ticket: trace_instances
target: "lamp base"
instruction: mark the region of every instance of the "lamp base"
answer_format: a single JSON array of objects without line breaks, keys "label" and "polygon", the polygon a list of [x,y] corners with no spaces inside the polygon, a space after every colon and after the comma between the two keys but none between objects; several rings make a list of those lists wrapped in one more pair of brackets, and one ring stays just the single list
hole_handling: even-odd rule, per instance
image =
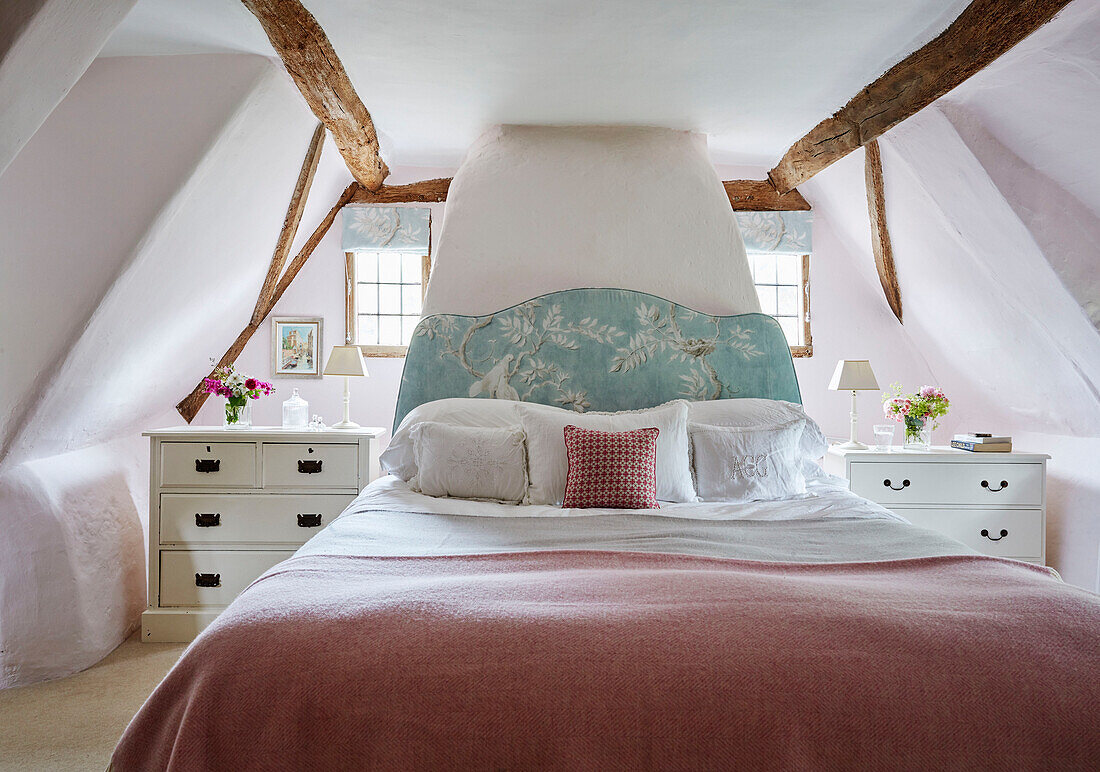
[{"label": "lamp base", "polygon": [[857,441],[850,441],[841,444],[835,445],[836,448],[843,450],[868,450],[869,446]]},{"label": "lamp base", "polygon": [[359,424],[349,420],[344,420],[330,426],[329,428],[336,429],[356,429],[361,428]]}]

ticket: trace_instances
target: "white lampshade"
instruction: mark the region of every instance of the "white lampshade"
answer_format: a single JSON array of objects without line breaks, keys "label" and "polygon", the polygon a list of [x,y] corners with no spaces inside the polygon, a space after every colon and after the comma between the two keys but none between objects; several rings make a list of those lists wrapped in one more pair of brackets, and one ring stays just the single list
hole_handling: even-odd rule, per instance
[{"label": "white lampshade", "polygon": [[835,370],[828,388],[832,390],[846,391],[853,390],[877,390],[879,386],[868,360],[840,360]]},{"label": "white lampshade", "polygon": [[350,376],[368,376],[363,356],[359,347],[355,345],[338,345],[333,347],[323,374],[327,375]]}]

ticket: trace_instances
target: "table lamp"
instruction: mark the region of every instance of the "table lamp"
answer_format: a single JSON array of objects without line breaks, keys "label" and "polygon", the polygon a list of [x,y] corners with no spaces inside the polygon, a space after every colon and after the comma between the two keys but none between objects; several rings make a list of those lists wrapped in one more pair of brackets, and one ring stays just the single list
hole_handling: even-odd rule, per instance
[{"label": "table lamp", "polygon": [[868,360],[840,360],[835,370],[828,388],[835,391],[851,391],[852,399],[850,418],[850,438],[848,442],[838,445],[839,449],[858,450],[865,450],[869,447],[857,441],[857,390],[875,390],[880,389]]},{"label": "table lamp", "polygon": [[344,404],[343,420],[333,425],[334,429],[357,429],[360,425],[350,420],[350,376],[369,376],[362,353],[357,345],[338,345],[333,347],[324,370],[323,375],[341,375],[345,377],[343,406]]}]

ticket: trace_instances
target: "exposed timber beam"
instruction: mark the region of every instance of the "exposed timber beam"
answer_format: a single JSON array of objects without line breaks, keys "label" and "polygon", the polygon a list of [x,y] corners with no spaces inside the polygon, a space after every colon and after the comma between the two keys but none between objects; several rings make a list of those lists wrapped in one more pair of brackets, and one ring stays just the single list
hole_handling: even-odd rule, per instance
[{"label": "exposed timber beam", "polygon": [[351,203],[376,203],[381,204],[418,202],[437,203],[446,201],[452,178],[438,178],[397,186],[388,186],[384,185],[378,190],[373,192],[362,189],[356,194]]},{"label": "exposed timber beam", "polygon": [[779,192],[786,193],[852,151],[876,138],[897,124],[930,104],[984,68],[1054,17],[1071,0],[974,0],[943,33],[905,58],[861,91],[831,117],[824,120],[791,147],[768,176]]},{"label": "exposed timber beam", "polygon": [[899,322],[903,321],[901,296],[886,219],[884,185],[879,144],[877,140],[873,140],[865,145],[865,176],[868,208],[871,227],[871,242],[877,271],[887,302]]},{"label": "exposed timber beam", "polygon": [[[234,362],[241,353],[247,343],[273,308],[329,230],[337,214],[350,200],[359,188],[358,183],[352,182],[325,216],[287,268],[286,272],[279,281],[259,321],[250,320],[216,365],[214,370]],[[182,400],[175,407],[186,422],[191,422],[208,397],[201,382]]]},{"label": "exposed timber beam", "polygon": [[272,45],[314,114],[330,132],[354,179],[367,190],[379,190],[389,172],[380,155],[378,138],[371,116],[357,94],[341,62],[321,26],[299,0],[241,0],[259,20]]},{"label": "exposed timber beam", "polygon": [[809,211],[812,207],[796,189],[780,195],[769,180],[731,180],[722,183],[734,211]]},{"label": "exposed timber beam", "polygon": [[269,266],[268,271],[255,305],[251,321],[257,325],[262,321],[292,246],[304,211],[309,191],[317,169],[323,146],[325,131],[324,125],[319,123],[314,132],[306,153]]}]

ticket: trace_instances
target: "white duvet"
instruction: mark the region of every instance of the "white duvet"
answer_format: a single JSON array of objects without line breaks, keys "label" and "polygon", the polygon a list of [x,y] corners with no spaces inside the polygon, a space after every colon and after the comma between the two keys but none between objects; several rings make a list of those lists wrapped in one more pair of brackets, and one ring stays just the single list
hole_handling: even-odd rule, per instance
[{"label": "white duvet", "polygon": [[856,562],[957,554],[976,554],[973,550],[939,533],[918,528],[876,504],[851,493],[836,479],[824,475],[808,483],[806,495],[779,501],[740,503],[711,502],[663,504],[660,510],[569,509],[539,505],[513,505],[454,498],[435,498],[414,492],[402,481],[390,475],[371,483],[342,515],[300,549],[298,555],[326,554],[388,556],[481,554],[524,551],[582,549],[663,552],[785,562]]}]

